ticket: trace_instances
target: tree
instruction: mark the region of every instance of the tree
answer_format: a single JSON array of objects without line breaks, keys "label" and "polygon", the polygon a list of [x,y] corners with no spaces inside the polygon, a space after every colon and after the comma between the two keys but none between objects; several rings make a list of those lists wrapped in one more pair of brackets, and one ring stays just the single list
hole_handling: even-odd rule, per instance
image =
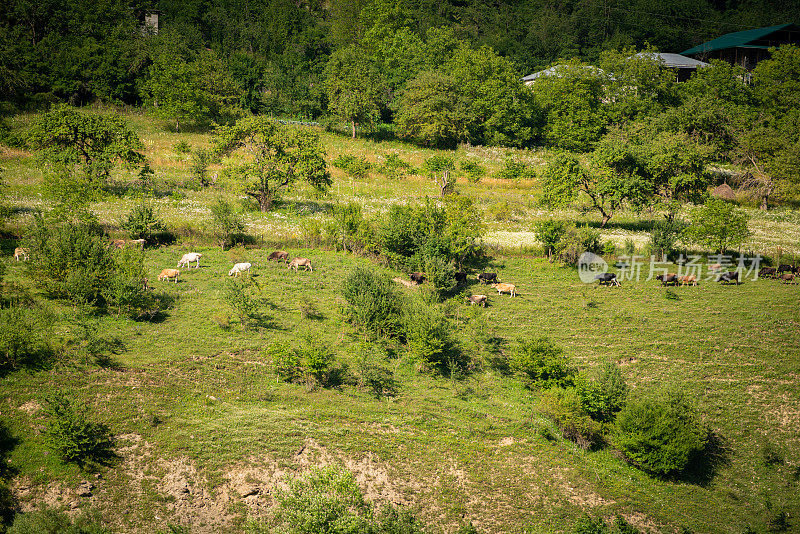
[{"label": "tree", "polygon": [[541,76],[531,86],[537,105],[543,110],[544,118],[543,138],[552,146],[574,151],[585,151],[590,149],[603,133],[608,121],[602,105],[603,93],[603,86],[606,81],[606,75],[594,67],[578,63],[555,65],[553,74]]},{"label": "tree", "polygon": [[281,126],[267,117],[247,117],[239,120],[231,127],[224,126],[217,128],[214,134],[214,142],[215,150],[218,155],[229,155],[235,152],[242,152],[244,157],[242,163],[232,163],[234,173],[240,176],[244,182],[244,192],[257,200],[262,212],[270,210],[275,197],[280,190],[289,187],[299,179],[307,182],[318,190],[325,190],[332,182],[324,158],[324,152],[321,146],[318,135],[307,130]]},{"label": "tree", "polygon": [[129,167],[144,164],[145,158],[141,152],[143,144],[136,134],[131,130],[123,119],[115,115],[105,115],[84,113],[65,105],[60,105],[43,115],[29,134],[29,143],[39,151],[39,156],[48,162],[68,171],[78,168],[91,181],[107,178],[114,166],[120,163]]},{"label": "tree", "polygon": [[740,245],[749,237],[750,233],[747,225],[749,217],[746,213],[740,210],[733,204],[721,199],[709,198],[704,206],[696,209],[692,217],[692,224],[687,228],[686,235],[691,241],[721,253],[730,247]]},{"label": "tree", "polygon": [[366,52],[353,45],[334,51],[325,69],[324,87],[329,101],[328,107],[330,111],[352,124],[352,137],[356,138],[356,124],[374,123],[379,111],[379,107],[384,95],[378,70]]},{"label": "tree", "polygon": [[156,115],[166,120],[175,120],[175,131],[181,131],[181,123],[192,122],[199,126],[204,126],[213,121],[222,121],[234,113],[232,109],[239,97],[237,88],[226,67],[217,55],[212,50],[190,51],[182,41],[182,37],[168,33],[159,36],[153,52],[152,63],[148,68],[147,75],[141,85],[141,93],[146,106],[151,107]]},{"label": "tree", "polygon": [[434,181],[440,189],[440,197],[444,197],[446,193],[450,192],[456,179],[450,174],[455,171],[455,163],[453,158],[440,154],[426,159],[423,165],[423,169]]},{"label": "tree", "polygon": [[240,214],[236,212],[231,204],[220,198],[210,207],[212,217],[211,224],[213,232],[218,239],[222,249],[227,245],[231,246],[235,236],[243,233],[245,227]]},{"label": "tree", "polygon": [[460,86],[454,77],[436,71],[425,71],[409,81],[403,94],[398,101],[398,109],[395,119],[395,130],[398,136],[426,147],[454,148],[459,142],[466,140],[468,133],[466,124],[468,119],[461,104]]}]

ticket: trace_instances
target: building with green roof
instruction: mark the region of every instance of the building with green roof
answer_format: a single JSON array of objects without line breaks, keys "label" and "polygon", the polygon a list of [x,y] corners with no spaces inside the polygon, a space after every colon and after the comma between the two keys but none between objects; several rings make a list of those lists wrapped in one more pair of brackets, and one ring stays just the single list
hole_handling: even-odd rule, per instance
[{"label": "building with green roof", "polygon": [[712,59],[720,59],[730,63],[740,65],[749,71],[760,61],[769,57],[769,48],[787,44],[800,45],[800,27],[792,23],[730,33],[684,51],[680,54],[705,61]]}]

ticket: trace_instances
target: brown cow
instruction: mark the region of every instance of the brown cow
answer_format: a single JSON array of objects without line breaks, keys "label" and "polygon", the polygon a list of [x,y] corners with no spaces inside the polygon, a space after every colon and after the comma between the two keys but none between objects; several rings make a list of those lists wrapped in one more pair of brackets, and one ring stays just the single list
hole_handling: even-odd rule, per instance
[{"label": "brown cow", "polygon": [[688,285],[697,286],[698,284],[697,279],[695,275],[684,275],[679,277],[679,281],[682,287],[683,286]]},{"label": "brown cow", "polygon": [[793,273],[789,272],[790,273],[785,273],[781,274],[780,279],[783,283],[790,283],[795,284],[794,280],[795,276]]},{"label": "brown cow", "polygon": [[499,295],[505,292],[509,293],[512,298],[516,295],[516,286],[512,284],[506,283],[495,283],[490,286],[498,290]]},{"label": "brown cow", "polygon": [[274,261],[272,260],[278,261],[289,262],[289,256],[288,252],[278,250],[271,253],[268,257],[268,261]]},{"label": "brown cow", "polygon": [[21,257],[25,260],[27,260],[29,255],[28,250],[29,249],[18,247],[14,249],[14,255],[15,261],[20,261],[20,257]]},{"label": "brown cow", "polygon": [[294,258],[289,263],[286,270],[293,268],[297,271],[299,267],[305,267],[306,270],[313,271],[312,265],[309,259],[305,258]]},{"label": "brown cow", "polygon": [[488,303],[488,295],[473,295],[471,296],[465,296],[465,299],[470,302],[470,305],[474,305],[476,304],[482,307],[486,307]]},{"label": "brown cow", "polygon": [[168,283],[171,278],[174,278],[176,284],[177,284],[180,271],[176,269],[164,269],[158,276],[158,281],[166,280]]}]

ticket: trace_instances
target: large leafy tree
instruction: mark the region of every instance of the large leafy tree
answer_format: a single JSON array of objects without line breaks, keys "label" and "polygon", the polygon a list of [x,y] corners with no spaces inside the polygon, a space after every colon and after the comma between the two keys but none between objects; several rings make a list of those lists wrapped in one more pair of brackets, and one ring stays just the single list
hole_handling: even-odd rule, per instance
[{"label": "large leafy tree", "polygon": [[687,228],[686,237],[691,241],[721,253],[730,247],[739,246],[750,236],[748,225],[749,216],[734,205],[724,200],[711,198],[701,207],[696,209],[692,216],[692,224]]},{"label": "large leafy tree", "polygon": [[119,116],[80,112],[70,106],[60,105],[43,115],[29,134],[29,143],[39,151],[39,155],[45,160],[65,170],[72,171],[77,168],[88,178],[92,180],[105,179],[116,164],[131,166],[144,164],[143,145],[140,139]]},{"label": "large leafy tree", "polygon": [[454,77],[436,71],[425,71],[409,82],[404,93],[399,99],[398,110],[395,120],[396,133],[399,137],[410,140],[424,146],[450,148],[467,139],[467,118],[462,102],[460,85]]},{"label": "large leafy tree", "polygon": [[606,74],[591,66],[574,62],[556,66],[551,74],[539,77],[531,86],[537,103],[544,113],[545,121],[543,136],[547,143],[556,147],[574,151],[588,151],[597,142],[604,132],[608,122],[607,116],[602,104],[605,85],[608,81]]},{"label": "large leafy tree", "polygon": [[257,200],[262,212],[271,209],[274,200],[279,191],[288,188],[298,180],[303,180],[318,189],[324,190],[332,183],[324,158],[324,151],[316,134],[307,130],[284,127],[266,117],[247,117],[239,120],[232,126],[223,126],[216,129],[214,136],[215,151],[221,155],[230,155],[237,151],[241,157],[231,162],[233,172],[244,180],[244,193]]},{"label": "large leafy tree", "polygon": [[385,100],[385,94],[377,68],[372,59],[355,45],[351,45],[333,52],[325,70],[324,86],[329,101],[328,108],[332,113],[351,124],[352,130],[352,138],[356,138],[356,125],[372,123],[377,119],[381,102]]}]

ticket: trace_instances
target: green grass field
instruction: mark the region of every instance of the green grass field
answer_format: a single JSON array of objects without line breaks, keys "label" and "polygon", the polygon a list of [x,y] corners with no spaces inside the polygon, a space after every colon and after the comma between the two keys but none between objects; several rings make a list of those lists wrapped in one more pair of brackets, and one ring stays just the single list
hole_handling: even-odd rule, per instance
[{"label": "green grass field", "polygon": [[[466,520],[485,532],[568,532],[582,514],[610,518],[619,513],[642,531],[716,533],[766,532],[777,513],[787,512],[791,530],[800,526],[800,287],[763,279],[729,287],[705,281],[698,287],[663,289],[655,281],[625,282],[618,289],[582,284],[575,271],[526,254],[532,221],[549,217],[578,218],[580,213],[547,213],[535,206],[531,184],[486,182],[459,185],[484,208],[503,200],[517,208],[512,220],[489,220],[489,239],[497,237],[490,269],[518,287],[519,297],[491,295],[488,309],[466,306],[460,293],[441,305],[455,323],[460,348],[477,363],[512,350],[517,340],[545,335],[564,348],[579,368],[591,370],[607,360],[619,363],[635,395],[672,385],[690,393],[720,444],[714,471],[688,480],[658,480],[628,465],[609,448],[590,453],[558,437],[534,409],[540,393],[525,389],[517,378],[482,367],[450,378],[417,372],[400,345],[391,343],[389,364],[400,381],[398,397],[379,400],[354,386],[315,390],[278,381],[267,350],[273,343],[310,337],[334,349],[339,360],[354,368],[362,339],[343,318],[341,285],[351,269],[360,265],[388,271],[371,259],[303,246],[302,220],[327,217],[317,206],[354,199],[376,216],[396,201],[412,201],[436,194],[435,185],[419,177],[394,182],[376,174],[355,184],[334,169],[334,188],[327,197],[313,197],[303,187],[289,193],[274,213],[247,212],[248,230],[265,246],[221,251],[196,232],[178,232],[178,244],[147,251],[149,280],[190,250],[204,253],[200,269],[183,269],[179,283],[151,282],[156,291],[171,296],[174,302],[156,322],[136,321],[112,314],[85,313],[37,294],[22,265],[8,258],[33,209],[48,204],[39,195],[42,176],[30,154],[6,149],[0,158],[7,186],[6,199],[15,209],[3,247],[7,281],[29,288],[55,314],[54,344],[68,348],[83,324],[118,348],[99,362],[66,349],[51,368],[19,370],[0,378],[0,412],[19,442],[10,454],[14,489],[24,509],[46,505],[99,512],[107,524],[122,532],[152,532],[173,523],[189,526],[191,532],[236,532],[246,518],[267,515],[282,477],[320,464],[339,463],[352,470],[369,500],[409,507],[435,532],[453,532]],[[117,437],[118,462],[95,477],[56,460],[42,440],[44,398],[56,390],[89,402]],[[171,149],[181,138],[194,147],[208,144],[206,135],[166,133],[144,116],[130,115],[164,190],[180,191],[157,200],[167,226],[202,229],[216,196],[239,199],[233,184],[222,181],[209,192],[182,189],[188,179],[186,158]],[[222,295],[231,264],[248,260],[264,301],[262,325],[248,329],[240,325]],[[767,255],[798,250],[800,215],[788,209],[762,214],[751,211],[754,239],[745,248]],[[397,143],[378,143],[322,134],[329,161],[341,153],[355,153],[375,162],[389,150],[418,166],[432,152]],[[92,207],[113,234],[135,200],[126,195],[109,196]],[[625,212],[604,238],[644,240],[647,217]],[[266,259],[276,243],[285,243],[291,255],[311,258],[315,271],[296,273]],[[492,171],[506,158],[500,150],[460,147],[457,157],[478,157]],[[86,479],[94,485],[91,496],[76,496],[76,487]],[[785,461],[765,463],[765,447],[778,451]],[[541,165],[543,153],[527,152],[521,155]],[[462,292],[484,292],[473,280]],[[310,303],[317,313],[303,314]],[[131,179],[121,172],[118,183]]]}]

